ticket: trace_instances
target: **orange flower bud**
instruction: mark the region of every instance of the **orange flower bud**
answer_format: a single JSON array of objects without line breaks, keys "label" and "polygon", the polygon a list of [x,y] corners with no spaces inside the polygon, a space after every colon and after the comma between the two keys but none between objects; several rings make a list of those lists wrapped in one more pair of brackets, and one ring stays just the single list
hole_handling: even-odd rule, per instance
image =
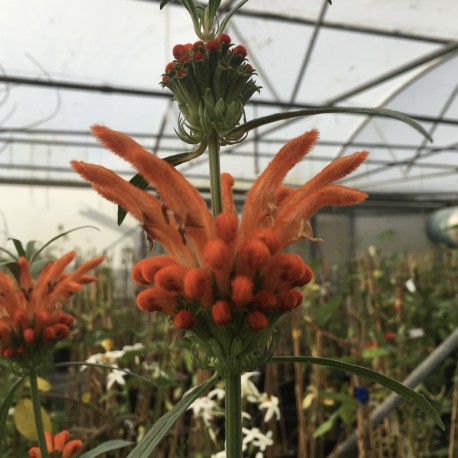
[{"label": "orange flower bud", "polygon": [[256,293],[254,297],[253,304],[254,308],[265,311],[276,308],[277,304],[277,299],[275,295],[270,291],[265,290],[261,290]]},{"label": "orange flower bud", "polygon": [[158,287],[154,287],[140,292],[137,297],[137,306],[142,310],[148,312],[153,312],[158,311],[163,313],[169,316],[173,315],[175,311],[176,303],[175,294],[169,291],[167,291]]},{"label": "orange flower bud", "polygon": [[211,312],[212,319],[214,323],[220,326],[225,326],[231,322],[231,307],[228,301],[222,300],[218,300],[213,306]]},{"label": "orange flower bud", "polygon": [[68,328],[69,327],[64,324],[62,324],[61,323],[53,326],[53,328],[55,332],[55,337],[57,340],[61,340],[69,336],[70,332]]},{"label": "orange flower bud", "polygon": [[62,457],[60,458],[71,458],[75,455],[74,454],[78,452],[82,449],[83,445],[82,441],[77,439],[70,441],[66,444],[65,445],[62,452]]},{"label": "orange flower bud", "polygon": [[184,279],[184,283],[183,288],[185,296],[191,299],[199,299],[203,307],[210,307],[213,295],[212,288],[211,277],[209,272],[202,268],[193,268],[188,271]]},{"label": "orange flower bud", "polygon": [[63,451],[64,446],[70,437],[70,433],[68,431],[64,430],[54,435],[53,442],[54,447],[54,451],[61,452]]},{"label": "orange flower bud", "polygon": [[175,316],[173,320],[174,326],[180,329],[189,329],[193,326],[195,322],[195,318],[193,313],[191,311],[187,310],[180,310]]},{"label": "orange flower bud", "polygon": [[247,322],[249,327],[254,331],[258,331],[266,328],[269,324],[268,318],[261,312],[256,310],[256,311],[251,312],[247,317]]},{"label": "orange flower bud", "polygon": [[155,283],[155,276],[159,270],[163,268],[168,266],[178,264],[175,260],[169,256],[155,256],[157,257],[148,258],[140,262],[135,265],[132,271],[132,276],[133,280],[140,284],[148,285]]},{"label": "orange flower bud", "polygon": [[30,344],[34,342],[36,338],[34,329],[30,328],[28,328],[23,331],[23,335],[24,341],[26,344]]},{"label": "orange flower bud", "polygon": [[254,233],[254,237],[260,240],[267,246],[269,250],[272,255],[278,251],[280,246],[280,242],[278,236],[274,230],[267,228],[262,229],[258,230]]},{"label": "orange flower bud", "polygon": [[216,236],[224,241],[228,243],[234,240],[237,234],[238,224],[238,217],[234,214],[224,213],[220,213],[215,219],[215,228]]},{"label": "orange flower bud", "polygon": [[292,281],[291,284],[292,287],[301,287],[306,285],[311,282],[314,276],[314,273],[310,266],[304,263],[304,273],[302,277],[296,281]]},{"label": "orange flower bud", "polygon": [[228,261],[229,253],[229,249],[227,244],[220,238],[216,238],[211,240],[206,244],[204,254],[204,258],[205,262],[210,269],[218,270],[223,269],[226,265]]},{"label": "orange flower bud", "polygon": [[291,290],[289,291],[283,291],[277,295],[278,307],[283,311],[289,311],[297,307],[302,303],[303,299],[303,295],[297,290]]},{"label": "orange flower bud", "polygon": [[11,358],[14,354],[15,352],[13,348],[9,347],[2,349],[2,353],[5,358]]},{"label": "orange flower bud", "polygon": [[231,44],[231,40],[230,36],[224,33],[222,33],[217,37],[217,41],[219,41],[221,43],[226,43],[224,44],[229,45]]},{"label": "orange flower bud", "polygon": [[42,336],[43,341],[48,342],[56,339],[56,332],[53,326],[49,327],[44,328]]},{"label": "orange flower bud", "polygon": [[253,300],[253,281],[249,278],[241,275],[237,275],[231,282],[231,298],[234,304],[235,308],[241,309],[246,305]]},{"label": "orange flower bud", "polygon": [[34,322],[34,326],[37,333],[41,332],[43,328],[47,325],[48,325],[51,320],[51,318],[50,313],[46,310],[41,310],[36,314]]},{"label": "orange flower bud", "polygon": [[247,51],[245,47],[241,45],[237,45],[233,50],[233,53],[240,56],[245,57],[247,56]]},{"label": "orange flower bud", "polygon": [[178,59],[179,58],[183,56],[187,51],[187,50],[185,46],[181,44],[178,44],[174,46],[172,52],[174,57]]},{"label": "orange flower bud", "polygon": [[260,240],[255,238],[248,241],[243,244],[240,249],[237,264],[237,273],[244,275],[253,275],[255,271],[260,269],[266,266],[271,256],[268,247]]},{"label": "orange flower bud", "polygon": [[211,40],[206,44],[206,48],[211,52],[215,52],[219,50],[220,46],[220,44],[219,42],[215,40]]},{"label": "orange flower bud", "polygon": [[395,340],[396,336],[392,331],[388,331],[384,333],[384,337],[387,342],[391,342]]},{"label": "orange flower bud", "polygon": [[168,291],[177,292],[182,292],[184,280],[185,276],[189,269],[184,266],[180,264],[173,264],[175,265],[170,265],[159,270],[155,276],[155,282],[159,287],[164,289]]}]

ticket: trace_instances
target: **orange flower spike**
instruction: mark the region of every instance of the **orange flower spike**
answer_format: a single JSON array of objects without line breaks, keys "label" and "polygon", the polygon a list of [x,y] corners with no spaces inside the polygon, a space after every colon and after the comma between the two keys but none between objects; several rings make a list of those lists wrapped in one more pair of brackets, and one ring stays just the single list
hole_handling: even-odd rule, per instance
[{"label": "orange flower spike", "polygon": [[203,240],[208,240],[211,233],[211,217],[205,202],[196,189],[170,164],[147,151],[127,135],[115,131],[103,126],[92,126],[92,133],[104,146],[133,164],[143,177],[158,191],[166,206],[172,210],[179,225],[187,229],[187,235],[194,241],[197,256],[200,260],[203,249]]},{"label": "orange flower spike", "polygon": [[246,198],[241,226],[241,239],[245,240],[248,233],[261,224],[262,224],[262,218],[266,216],[266,211],[270,212],[269,208],[275,201],[275,194],[277,189],[281,184],[286,175],[310,150],[318,138],[318,130],[312,130],[290,141],[283,146],[254,184],[248,193]]},{"label": "orange flower spike", "polygon": [[367,198],[367,194],[357,190],[338,185],[326,185],[307,196],[295,207],[289,206],[286,209],[282,207],[278,213],[275,225],[275,230],[279,236],[282,248],[288,245],[304,238],[313,239],[310,225],[308,219],[316,213],[320,209],[326,206],[347,206],[362,202]]},{"label": "orange flower spike", "polygon": [[12,316],[15,310],[26,307],[24,295],[18,290],[17,285],[13,279],[4,273],[0,272],[0,320],[5,316]]},{"label": "orange flower spike", "polygon": [[283,290],[287,289],[288,290],[298,281],[303,278],[306,269],[306,265],[300,256],[290,253],[278,253],[271,258],[271,260],[262,273],[262,288],[267,290],[274,291],[278,289]]},{"label": "orange flower spike", "polygon": [[303,200],[307,196],[318,189],[324,186],[335,182],[343,178],[351,173],[355,170],[367,159],[368,153],[365,151],[357,153],[354,153],[347,156],[336,159],[329,164],[314,177],[288,196],[282,203],[282,209],[285,211],[293,207],[297,207]]}]

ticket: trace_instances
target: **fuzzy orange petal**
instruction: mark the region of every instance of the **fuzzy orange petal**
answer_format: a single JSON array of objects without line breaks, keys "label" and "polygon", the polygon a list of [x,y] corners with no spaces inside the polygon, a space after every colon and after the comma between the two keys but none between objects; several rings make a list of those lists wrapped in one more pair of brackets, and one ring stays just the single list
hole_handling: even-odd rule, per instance
[{"label": "fuzzy orange petal", "polygon": [[245,203],[241,225],[241,244],[246,238],[248,233],[256,227],[261,222],[265,215],[270,213],[269,207],[275,204],[275,194],[277,189],[281,184],[286,175],[310,150],[318,138],[318,130],[311,130],[311,131],[293,139],[283,146],[254,184],[248,193]]}]

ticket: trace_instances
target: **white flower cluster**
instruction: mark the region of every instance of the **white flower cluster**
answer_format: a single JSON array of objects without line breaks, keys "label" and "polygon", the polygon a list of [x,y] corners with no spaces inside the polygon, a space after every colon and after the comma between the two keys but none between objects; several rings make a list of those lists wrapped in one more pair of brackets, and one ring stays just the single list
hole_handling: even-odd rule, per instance
[{"label": "white flower cluster", "polygon": [[[279,406],[279,399],[275,396],[270,396],[266,393],[261,393],[252,380],[253,377],[259,375],[259,372],[249,372],[242,374],[241,379],[242,398],[251,404],[255,404],[260,411],[264,411],[264,420],[266,423],[273,419],[279,420],[281,416]],[[224,416],[224,408],[221,402],[225,396],[225,390],[217,388],[207,393],[209,394],[198,399],[188,408],[193,411],[193,415],[197,418],[201,418],[205,424],[212,440],[216,443],[217,439],[216,433],[212,428],[212,422],[219,416]],[[255,427],[242,427],[243,439],[243,452],[249,450],[256,453],[255,458],[263,458],[266,448],[273,445],[273,434],[270,430],[265,434],[259,429]],[[212,455],[212,458],[226,458],[226,451],[224,450]],[[251,422],[251,416],[246,412],[242,412],[243,422]]]},{"label": "white flower cluster", "polygon": [[[119,370],[118,360],[128,354],[139,351],[144,350],[144,345],[141,343],[137,343],[133,345],[126,345],[120,350],[107,351],[103,353],[95,353],[84,361],[90,364],[94,364],[111,367],[113,369],[107,374],[106,385],[107,390],[110,390],[114,384],[125,385],[125,376],[129,373],[128,369]],[[158,379],[159,376],[164,377],[168,376],[156,367],[155,366],[151,374],[156,374]],[[83,365],[80,370],[83,371],[88,367]]]}]

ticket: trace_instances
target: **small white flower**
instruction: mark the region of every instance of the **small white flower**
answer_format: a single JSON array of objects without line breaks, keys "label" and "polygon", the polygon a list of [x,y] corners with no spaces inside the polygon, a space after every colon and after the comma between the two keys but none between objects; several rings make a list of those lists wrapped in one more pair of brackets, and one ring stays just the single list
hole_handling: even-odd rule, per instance
[{"label": "small white flower", "polygon": [[215,397],[216,399],[221,400],[225,398],[225,390],[220,388],[216,388],[209,392],[207,396],[211,399]]},{"label": "small white flower", "polygon": [[259,405],[259,410],[266,410],[264,421],[268,423],[270,419],[274,417],[278,420],[281,418],[279,407],[279,399],[275,396],[268,397],[264,392],[263,397]]},{"label": "small white flower", "polygon": [[416,292],[416,287],[414,282],[413,279],[408,279],[405,284],[405,285],[409,292],[414,293]]},{"label": "small white flower", "polygon": [[[114,369],[108,373],[106,380],[107,384],[106,386],[109,391],[113,386],[116,382],[119,385],[125,385],[125,381],[124,377],[127,375],[126,372]],[[119,366],[115,365],[112,367],[116,368]]]},{"label": "small white flower", "polygon": [[256,371],[254,372],[247,372],[241,375],[241,385],[242,397],[247,399],[248,401],[253,403],[257,402],[261,395],[254,383],[250,379],[252,376],[261,374]]},{"label": "small white flower", "polygon": [[252,444],[254,447],[258,448],[262,451],[265,451],[267,447],[273,445],[272,431],[268,431],[267,434],[263,434],[258,428],[254,428],[250,429],[246,428],[241,428],[244,435],[243,442],[243,450],[246,450],[248,444]]},{"label": "small white flower", "polygon": [[222,414],[222,411],[218,405],[214,400],[209,398],[207,395],[203,397],[199,398],[191,404],[188,410],[191,409],[195,417],[199,417],[203,419],[204,422],[208,427],[215,415],[219,415]]},{"label": "small white flower", "polygon": [[215,454],[212,454],[211,458],[226,458],[226,451],[224,450]]}]

